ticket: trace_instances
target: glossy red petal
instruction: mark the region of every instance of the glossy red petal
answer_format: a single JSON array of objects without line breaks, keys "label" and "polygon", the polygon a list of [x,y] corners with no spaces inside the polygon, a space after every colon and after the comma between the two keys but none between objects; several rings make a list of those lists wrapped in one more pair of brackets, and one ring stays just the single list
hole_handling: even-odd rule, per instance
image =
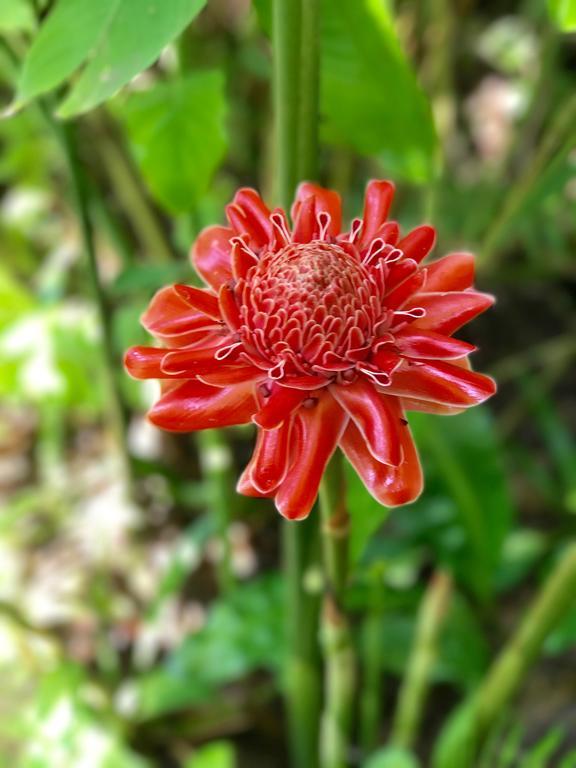
[{"label": "glossy red petal", "polygon": [[427,273],[426,292],[462,291],[471,287],[474,280],[474,255],[470,253],[452,253],[427,265]]},{"label": "glossy red petal", "polygon": [[252,244],[257,248],[265,247],[273,238],[273,227],[269,217],[271,212],[262,200],[260,196],[255,190],[248,188],[241,188],[235,195],[232,205],[227,207],[227,214],[232,227],[238,235],[248,234]]},{"label": "glossy red petal", "polygon": [[202,230],[198,236],[191,250],[190,257],[195,268],[208,285],[217,290],[224,283],[232,278],[230,259],[231,248],[230,239],[235,235],[230,227],[211,226]]},{"label": "glossy red petal", "polygon": [[420,269],[405,279],[386,295],[385,301],[387,308],[392,310],[401,309],[415,293],[421,290],[426,281],[426,270]]},{"label": "glossy red petal", "polygon": [[215,372],[201,374],[197,377],[205,383],[213,386],[224,387],[232,385],[251,381],[255,383],[262,381],[266,378],[266,373],[254,366],[248,365],[235,365],[234,367],[221,369]]},{"label": "glossy red petal", "polygon": [[270,386],[270,394],[263,398],[263,405],[254,416],[252,421],[264,429],[275,429],[297,409],[308,396],[306,391],[283,386],[275,383]]},{"label": "glossy red petal", "polygon": [[395,333],[396,344],[402,354],[408,357],[428,359],[456,359],[464,357],[475,351],[477,347],[464,341],[430,331],[417,328],[410,325]]},{"label": "glossy red petal", "polygon": [[410,503],[417,499],[423,489],[423,476],[416,448],[407,424],[402,426],[401,441],[404,460],[400,466],[394,467],[380,463],[373,457],[367,448],[364,438],[354,424],[350,422],[340,441],[341,448],[371,494],[376,500],[385,506],[392,507]]},{"label": "glossy red petal", "polygon": [[456,365],[439,361],[409,364],[395,372],[392,377],[392,383],[386,390],[392,395],[411,397],[415,398],[453,406],[467,407],[480,404],[495,393],[496,387],[494,380],[489,377]]},{"label": "glossy red petal", "polygon": [[197,337],[202,332],[207,332],[215,327],[214,321],[192,307],[186,299],[172,285],[159,290],[152,299],[147,309],[141,318],[141,323],[150,333],[159,338],[177,337],[181,345],[190,343],[191,338]]},{"label": "glossy red petal", "polygon": [[218,360],[215,355],[220,347],[205,348],[189,349],[187,348],[171,351],[166,354],[162,364],[162,369],[165,374],[191,378],[199,374],[206,374],[215,372],[233,367],[239,363],[230,359]]},{"label": "glossy red petal", "polygon": [[148,415],[151,422],[157,426],[169,431],[184,432],[248,423],[257,409],[252,382],[222,388],[210,386],[198,380],[189,380],[177,387],[172,388],[153,406]]},{"label": "glossy red petal", "polygon": [[218,298],[215,294],[208,290],[182,284],[175,284],[174,289],[179,296],[192,308],[197,311],[206,315],[210,318],[217,321],[221,320]]},{"label": "glossy red petal", "polygon": [[301,201],[297,201],[294,205],[292,211],[292,215],[294,223],[292,238],[293,242],[300,243],[307,243],[314,239],[317,229],[317,222],[315,216],[315,200],[313,196],[311,196]]},{"label": "glossy red petal", "polygon": [[282,515],[291,520],[298,520],[307,517],[314,504],[325,468],[336,447],[348,420],[344,412],[328,393],[324,393],[313,408],[302,408],[298,413],[295,426],[292,449],[295,458],[275,497],[276,506]]},{"label": "glossy red petal", "polygon": [[372,241],[379,233],[380,228],[385,224],[393,199],[395,191],[395,187],[393,183],[389,181],[372,180],[368,183],[365,194],[365,201],[363,219],[363,226],[358,244],[358,246],[361,250],[368,247]]},{"label": "glossy red petal", "polygon": [[310,198],[314,200],[313,209],[313,214],[317,225],[319,213],[327,213],[329,216],[329,221],[327,225],[327,234],[332,237],[336,237],[341,232],[342,218],[342,208],[340,195],[336,192],[332,190],[326,189],[316,184],[309,182],[302,182],[298,187],[294,209],[297,218],[299,206],[302,202]]},{"label": "glossy red petal", "polygon": [[252,486],[263,495],[268,496],[282,483],[288,470],[290,455],[290,442],[293,424],[292,420],[288,420],[275,430],[258,430],[256,445],[253,455],[248,467],[248,474]]},{"label": "glossy red petal", "polygon": [[412,259],[419,263],[425,258],[432,249],[435,243],[436,237],[436,233],[434,228],[428,225],[421,225],[410,232],[398,242],[397,247],[402,250],[406,258]]},{"label": "glossy red petal", "polygon": [[438,415],[457,415],[464,412],[467,408],[461,408],[434,403],[430,401],[421,400],[414,398],[402,397],[401,400],[402,405],[405,411],[412,411],[428,413]]},{"label": "glossy red petal", "polygon": [[252,482],[249,471],[250,465],[248,465],[240,476],[236,486],[236,492],[245,496],[256,498],[267,498],[269,494],[265,494],[256,489]]},{"label": "glossy red petal", "polygon": [[223,320],[230,329],[237,332],[242,323],[240,315],[240,312],[234,291],[229,285],[223,285],[220,289],[218,298],[220,314]]},{"label": "glossy red petal", "polygon": [[372,383],[360,377],[352,384],[345,386],[335,385],[330,388],[330,392],[354,422],[362,434],[370,451],[377,461],[397,467],[402,462],[401,431],[403,427],[401,420],[402,415],[397,401],[378,392]]},{"label": "glossy red petal", "polygon": [[434,331],[446,335],[450,335],[494,304],[494,299],[491,295],[472,291],[464,291],[462,292],[432,293],[427,292],[418,294],[408,301],[405,309],[419,307],[425,310],[425,316],[412,322],[412,327]]},{"label": "glossy red petal", "polygon": [[141,346],[136,346],[127,351],[124,358],[124,365],[127,371],[133,378],[140,379],[162,378],[161,364],[163,359],[167,353],[166,349]]}]

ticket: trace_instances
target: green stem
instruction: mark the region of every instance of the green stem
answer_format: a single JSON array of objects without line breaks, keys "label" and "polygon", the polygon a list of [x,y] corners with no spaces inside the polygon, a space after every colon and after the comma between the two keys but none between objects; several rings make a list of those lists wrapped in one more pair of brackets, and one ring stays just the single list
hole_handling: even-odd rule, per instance
[{"label": "green stem", "polygon": [[[316,173],[316,156],[312,148],[316,146],[317,121],[313,117],[317,111],[317,38],[309,36],[315,25],[304,0],[273,0],[273,90],[275,121],[276,196],[279,205],[289,210],[300,174],[314,179]],[[284,566],[288,594],[286,607],[288,654],[286,667],[285,692],[292,763],[295,768],[314,768],[318,765],[317,748],[321,688],[318,646],[318,599],[306,592],[304,586],[305,572],[316,559],[317,524],[313,518],[303,522],[285,522],[283,532]],[[303,33],[303,14],[307,40],[307,51],[303,50],[301,37]],[[308,149],[299,161],[299,142]],[[309,4],[316,8],[316,0]],[[303,81],[303,71],[307,79]]]},{"label": "green stem", "polygon": [[78,154],[75,132],[75,126],[71,123],[60,123],[54,120],[49,109],[40,103],[43,114],[59,141],[65,154],[69,169],[74,202],[78,219],[90,282],[97,311],[102,338],[102,351],[104,366],[108,381],[110,414],[124,468],[125,479],[130,492],[132,492],[132,464],[126,440],[127,413],[123,403],[119,376],[122,366],[115,353],[113,339],[112,317],[101,280],[96,251],[94,233],[90,211],[89,190],[88,181]]},{"label": "green stem", "polygon": [[528,671],[537,658],[547,637],[563,618],[570,607],[574,606],[576,591],[576,543],[572,543],[567,548],[549,575],[532,605],[529,609],[516,632],[495,661],[474,699],[475,716],[474,736],[476,745],[480,744],[511,701],[514,695],[525,678]]},{"label": "green stem", "polygon": [[319,146],[318,147],[319,93],[319,50],[318,41],[320,32],[319,27],[320,16],[319,11],[320,0],[301,0],[301,35],[299,109],[298,130],[297,181],[307,179],[315,179],[317,175]]},{"label": "green stem", "polygon": [[424,596],[420,609],[413,648],[400,693],[397,711],[392,730],[391,743],[402,748],[409,749],[413,747],[423,713],[426,697],[430,683],[430,674],[437,655],[439,638],[452,590],[452,579],[447,573],[438,571],[433,577]]},{"label": "green stem", "polygon": [[378,741],[378,734],[382,717],[382,692],[381,688],[383,644],[382,635],[384,604],[384,588],[382,568],[378,567],[371,575],[373,581],[371,588],[370,606],[363,622],[361,636],[362,684],[362,695],[360,703],[360,737],[362,752],[365,758],[376,749]]},{"label": "green stem", "polygon": [[300,78],[301,26],[301,0],[273,0],[273,83],[276,147],[277,197],[280,205],[288,209],[291,203],[298,177],[298,145]]},{"label": "green stem", "polygon": [[236,500],[232,455],[230,448],[222,431],[218,430],[206,430],[198,433],[198,440],[202,465],[209,489],[210,507],[215,516],[218,536],[221,548],[217,571],[218,582],[221,594],[225,595],[234,587],[234,580],[231,562],[231,550],[229,529]]},{"label": "green stem", "polygon": [[350,521],[345,502],[345,491],[342,454],[337,452],[326,469],[320,491],[320,507],[326,588],[322,618],[322,638],[325,663],[325,701],[322,719],[320,756],[322,768],[346,768],[352,727],[356,672],[356,665],[349,621],[344,607],[348,573],[348,548]]}]

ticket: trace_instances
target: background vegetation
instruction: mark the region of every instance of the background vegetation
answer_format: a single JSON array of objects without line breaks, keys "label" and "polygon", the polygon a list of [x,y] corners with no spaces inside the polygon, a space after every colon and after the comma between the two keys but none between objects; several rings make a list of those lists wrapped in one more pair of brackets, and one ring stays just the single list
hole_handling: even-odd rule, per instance
[{"label": "background vegetation", "polygon": [[[283,766],[287,760],[280,694],[284,653],[283,585],[279,570],[279,517],[269,503],[237,497],[232,487],[254,439],[250,427],[192,436],[164,435],[148,426],[143,415],[155,392],[126,378],[120,360],[126,346],[147,341],[137,319],[158,286],[195,280],[186,255],[198,229],[219,220],[238,185],[257,185],[270,199],[273,185],[269,3],[243,0],[2,0],[0,7],[0,288],[0,763],[25,768],[214,768]],[[325,0],[321,33],[322,179],[342,193],[349,216],[359,212],[364,184],[371,177],[393,177],[399,185],[394,215],[406,229],[428,219],[439,228],[438,254],[461,247],[478,253],[478,286],[498,296],[497,307],[475,322],[467,338],[481,347],[475,364],[498,378],[500,393],[488,406],[451,419],[415,415],[412,422],[428,477],[425,494],[415,505],[389,513],[373,502],[351,472],[348,485],[355,577],[348,597],[362,666],[355,763],[370,768],[467,768],[467,759],[453,749],[464,710],[457,708],[477,688],[492,660],[576,531],[575,283],[576,266],[576,4],[572,0],[483,2],[472,0],[400,0],[390,9],[378,0]],[[548,639],[512,710],[501,717],[476,766],[488,768],[576,766],[576,602]],[[401,708],[403,680],[416,680],[416,703],[409,715]],[[311,567],[306,584],[314,595],[322,576]],[[390,732],[393,746],[377,752]]]}]

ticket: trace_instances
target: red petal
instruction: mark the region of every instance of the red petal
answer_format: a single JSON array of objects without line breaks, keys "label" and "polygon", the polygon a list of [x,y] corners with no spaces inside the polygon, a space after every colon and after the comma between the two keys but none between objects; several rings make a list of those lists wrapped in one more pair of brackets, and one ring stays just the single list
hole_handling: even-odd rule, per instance
[{"label": "red petal", "polygon": [[414,398],[401,397],[401,400],[404,410],[409,411],[414,411],[434,414],[439,415],[457,415],[464,412],[467,408],[459,408],[440,404]]},{"label": "red petal", "polygon": [[392,395],[411,397],[453,406],[461,406],[466,407],[480,404],[496,392],[495,382],[490,377],[465,369],[460,366],[438,361],[414,364],[409,365],[396,371],[393,375],[391,385],[386,390]]},{"label": "red petal", "polygon": [[262,493],[255,488],[250,478],[249,469],[250,465],[247,466],[240,476],[236,486],[236,491],[240,494],[250,497],[259,498],[266,498],[267,494]]},{"label": "red petal", "polygon": [[229,328],[234,331],[237,331],[241,325],[240,311],[236,299],[234,291],[228,284],[221,286],[218,299],[221,317]]},{"label": "red petal", "polygon": [[232,368],[224,369],[215,372],[198,375],[198,378],[207,384],[219,387],[225,387],[231,385],[250,381],[255,382],[261,381],[266,378],[266,374],[260,369],[254,366],[248,365],[237,365]]},{"label": "red petal", "polygon": [[423,260],[433,247],[436,239],[436,233],[433,227],[426,225],[421,225],[413,230],[397,243],[397,247],[402,250],[406,258],[410,258],[419,263]]},{"label": "red petal", "polygon": [[385,304],[388,309],[394,310],[402,308],[411,297],[424,286],[426,279],[426,269],[419,269],[419,270],[406,279],[405,279],[390,292],[385,297]]},{"label": "red petal", "polygon": [[231,246],[229,241],[234,235],[233,230],[227,227],[217,226],[211,226],[201,231],[196,240],[191,251],[190,257],[193,264],[198,272],[208,285],[217,290],[221,285],[232,278],[230,259]]},{"label": "red petal", "polygon": [[149,413],[149,420],[157,426],[169,431],[184,432],[248,423],[257,409],[253,384],[248,383],[222,388],[209,386],[197,380],[190,380],[168,391],[153,407]]},{"label": "red petal", "polygon": [[401,441],[404,459],[400,467],[393,467],[377,462],[368,450],[364,439],[354,424],[350,422],[340,442],[340,446],[373,497],[383,505],[391,507],[410,503],[417,499],[423,489],[423,477],[417,452],[408,425],[403,425],[401,432]]},{"label": "red petal", "polygon": [[[324,212],[329,214],[330,220],[327,230],[327,234],[332,237],[336,237],[341,232],[342,216],[341,199],[339,194],[332,190],[326,189],[316,184],[309,182],[304,182],[299,185],[296,196],[296,200],[293,209],[293,218],[296,219],[299,209],[301,203],[311,197],[313,200],[313,214],[316,225],[318,222],[318,214]],[[315,230],[318,232],[318,225]]]},{"label": "red petal", "polygon": [[167,349],[163,349],[141,346],[136,346],[127,351],[124,358],[124,365],[128,373],[133,377],[137,379],[163,378],[164,375],[161,370],[161,362],[167,353]]},{"label": "red petal", "polygon": [[394,184],[389,181],[372,180],[368,183],[365,194],[365,201],[363,219],[363,226],[358,246],[361,250],[368,247],[372,241],[378,234],[380,227],[385,223],[393,200],[395,189]]},{"label": "red petal", "polygon": [[183,345],[191,342],[192,338],[196,337],[201,333],[214,328],[214,321],[195,310],[173,286],[163,288],[155,294],[141,320],[142,325],[152,334],[162,339],[174,337],[178,337],[178,342]]},{"label": "red petal", "polygon": [[292,238],[293,242],[302,243],[308,243],[313,239],[317,228],[317,223],[315,217],[315,204],[314,197],[310,196],[304,200],[295,203],[292,210],[292,215],[294,223]]},{"label": "red petal", "polygon": [[274,430],[258,430],[256,446],[251,460],[247,469],[252,486],[263,495],[268,496],[279,486],[284,479],[288,470],[290,453],[290,438],[293,424],[291,420],[285,422],[278,428]]},{"label": "red petal", "polygon": [[174,289],[190,307],[206,315],[212,319],[217,321],[221,321],[221,318],[218,301],[218,297],[206,289],[203,289],[192,286],[180,284],[175,284]]},{"label": "red petal", "polygon": [[299,411],[294,430],[293,445],[294,461],[275,498],[276,505],[281,514],[288,519],[297,520],[307,517],[315,501],[324,470],[335,449],[347,422],[347,416],[329,394],[325,393],[312,408],[304,408]]},{"label": "red petal", "polygon": [[410,325],[399,331],[395,332],[396,343],[402,354],[408,357],[431,359],[455,359],[463,357],[475,351],[475,346],[463,341],[431,331],[421,330]]},{"label": "red petal", "polygon": [[470,288],[474,280],[474,255],[470,253],[452,253],[427,265],[428,275],[426,285],[426,292],[432,292],[461,291]]},{"label": "red petal", "polygon": [[[205,374],[232,367],[238,364],[227,359],[223,360],[218,360],[214,357],[219,347],[209,347],[211,348],[187,349],[183,349],[169,352],[166,355],[162,365],[163,373],[172,376],[176,376],[192,378],[199,374]],[[224,339],[229,344],[229,340]]]},{"label": "red petal", "polygon": [[241,188],[235,195],[232,205],[227,207],[227,212],[230,223],[238,235],[248,234],[252,243],[258,248],[265,246],[273,239],[273,227],[270,221],[270,211],[256,191],[249,188]]},{"label": "red petal", "polygon": [[253,418],[253,422],[264,429],[274,429],[278,426],[295,411],[308,396],[306,391],[283,386],[279,384],[273,384],[271,387],[271,393],[264,401],[263,405]]},{"label": "red petal", "polygon": [[416,307],[422,307],[426,313],[424,317],[413,322],[411,327],[430,330],[447,335],[451,335],[461,327],[490,307],[494,302],[494,298],[488,294],[470,291],[462,292],[432,293],[420,293],[409,301],[405,309]]},{"label": "red petal", "polygon": [[334,385],[330,388],[330,392],[348,414],[361,432],[367,444],[370,451],[377,461],[397,467],[402,462],[401,437],[401,431],[403,427],[401,420],[402,413],[396,400],[380,393],[375,389],[374,385],[363,378],[359,378],[355,383],[345,386]]}]

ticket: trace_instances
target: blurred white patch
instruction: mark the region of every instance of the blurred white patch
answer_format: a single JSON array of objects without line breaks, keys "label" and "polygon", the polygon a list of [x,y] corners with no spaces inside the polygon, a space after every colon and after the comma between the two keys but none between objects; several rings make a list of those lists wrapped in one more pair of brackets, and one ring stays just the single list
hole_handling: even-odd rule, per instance
[{"label": "blurred white patch", "polygon": [[131,420],[128,431],[128,444],[131,454],[138,458],[148,460],[157,458],[161,455],[162,443],[161,431],[155,427],[145,417],[138,417]]},{"label": "blurred white patch", "polygon": [[479,154],[483,161],[491,165],[497,165],[505,156],[512,140],[515,122],[524,110],[526,102],[525,94],[519,85],[503,77],[491,75],[482,80],[477,88],[467,100],[465,108],[469,121],[471,133]]}]

